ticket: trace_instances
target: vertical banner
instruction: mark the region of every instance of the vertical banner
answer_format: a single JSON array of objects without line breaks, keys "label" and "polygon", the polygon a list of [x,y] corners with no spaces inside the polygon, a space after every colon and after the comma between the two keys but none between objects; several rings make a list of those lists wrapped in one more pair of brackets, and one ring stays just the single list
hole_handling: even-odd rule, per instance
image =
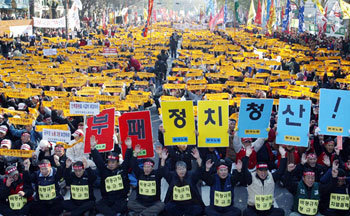
[{"label": "vertical banner", "polygon": [[154,0],[148,0],[148,15],[146,24],[144,28],[143,35],[143,37],[147,37],[148,30],[148,26],[149,26],[152,15],[153,8],[153,4]]},{"label": "vertical banner", "polygon": [[171,102],[162,102],[161,107],[162,117],[165,131],[164,136],[164,140],[165,146],[178,145],[196,145],[195,126],[193,110],[193,101],[173,101]]},{"label": "vertical banner", "polygon": [[279,100],[279,106],[277,128],[277,132],[276,143],[295,146],[308,147],[308,136],[310,120],[311,101],[303,100],[285,99],[283,98]]},{"label": "vertical banner", "polygon": [[228,110],[229,105],[227,100],[225,101],[198,101],[198,109],[197,113],[198,117],[198,147],[228,147],[229,143],[228,124],[229,115]]},{"label": "vertical banner", "polygon": [[151,120],[149,111],[143,111],[139,112],[135,112],[125,113],[118,119],[120,131],[120,136],[122,144],[122,152],[124,156],[127,148],[125,144],[125,140],[129,137],[131,138],[133,145],[133,149],[136,145],[140,145],[141,151],[137,158],[150,158],[154,156],[152,129]]},{"label": "vertical banner", "polygon": [[320,134],[328,135],[341,136],[349,136],[350,122],[350,116],[348,112],[350,107],[350,92],[348,91],[341,90],[321,89],[320,93],[319,122]]},{"label": "vertical banner", "polygon": [[96,149],[100,152],[105,152],[112,151],[114,148],[113,134],[114,134],[115,121],[114,114],[115,110],[113,107],[112,109],[108,109],[104,110],[98,115],[91,117],[87,119],[87,125],[85,138],[84,153],[90,153],[91,149],[91,147],[90,140],[91,136],[95,136],[97,142]]},{"label": "vertical banner", "polygon": [[268,130],[270,119],[273,103],[273,99],[241,99],[240,109],[239,114],[238,129],[238,133],[239,137],[252,138],[268,138]]}]

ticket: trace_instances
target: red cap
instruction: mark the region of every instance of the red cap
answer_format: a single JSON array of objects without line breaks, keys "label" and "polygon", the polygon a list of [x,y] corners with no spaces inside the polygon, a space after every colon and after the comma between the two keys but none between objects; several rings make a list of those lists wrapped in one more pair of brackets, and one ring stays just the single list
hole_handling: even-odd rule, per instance
[{"label": "red cap", "polygon": [[242,143],[247,142],[252,142],[252,138],[241,138],[241,142],[244,142]]}]

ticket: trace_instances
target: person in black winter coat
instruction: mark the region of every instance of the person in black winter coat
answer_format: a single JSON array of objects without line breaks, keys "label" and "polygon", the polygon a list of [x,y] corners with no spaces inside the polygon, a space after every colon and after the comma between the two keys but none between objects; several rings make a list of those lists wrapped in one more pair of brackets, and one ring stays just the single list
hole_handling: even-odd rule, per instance
[{"label": "person in black winter coat", "polygon": [[166,79],[167,67],[167,63],[163,60],[161,55],[158,55],[157,58],[158,59],[155,63],[155,69],[154,71],[156,75],[156,87],[158,87],[162,85],[162,81],[164,78],[164,80]]},{"label": "person in black winter coat", "polygon": [[[66,182],[67,186],[70,186],[70,200],[65,200],[63,203],[63,208],[69,212],[71,216],[80,216],[86,212],[94,210],[95,204],[95,199],[93,191],[93,185],[97,177],[93,172],[86,161],[79,161],[75,162],[72,167],[72,161],[67,158],[64,173],[64,178]],[[71,171],[73,167],[73,172]]]},{"label": "person in black winter coat", "polygon": [[101,190],[102,199],[97,202],[96,206],[98,211],[106,216],[113,216],[119,213],[122,214],[127,212],[127,200],[130,187],[130,183],[128,177],[128,173],[129,169],[130,159],[132,155],[132,150],[131,146],[132,142],[130,138],[129,138],[124,142],[128,148],[125,154],[124,161],[120,166],[119,161],[119,155],[112,151],[108,157],[107,167],[102,157],[96,148],[97,143],[94,136],[92,136],[90,141],[91,145],[91,155],[100,173],[101,179],[100,192]]}]

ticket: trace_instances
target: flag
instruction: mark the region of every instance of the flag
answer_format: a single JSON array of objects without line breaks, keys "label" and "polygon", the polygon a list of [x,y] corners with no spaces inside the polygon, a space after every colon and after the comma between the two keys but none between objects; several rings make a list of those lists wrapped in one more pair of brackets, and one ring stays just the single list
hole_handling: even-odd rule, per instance
[{"label": "flag", "polygon": [[253,18],[257,15],[256,14],[254,6],[254,0],[251,0],[250,8],[249,11],[248,16],[247,25],[251,25],[253,20],[255,19]]},{"label": "flag", "polygon": [[214,0],[209,0],[206,10],[206,14],[212,16],[214,16]]},{"label": "flag", "polygon": [[[324,12],[324,9],[321,4],[319,0],[313,0],[314,4],[316,4],[317,7],[321,13],[322,14],[324,14],[325,10]],[[343,0],[339,0],[341,1]]]},{"label": "flag", "polygon": [[285,12],[283,17],[282,26],[283,32],[287,31],[288,30],[289,20],[289,15],[291,11],[291,7],[290,0],[287,0],[287,2]]},{"label": "flag", "polygon": [[262,24],[262,11],[261,4],[260,0],[258,0],[258,5],[257,14],[255,18],[255,21],[253,21],[257,24]]},{"label": "flag", "polygon": [[299,12],[299,17],[298,15],[299,21],[299,33],[303,33],[305,29],[304,20],[304,1],[302,0],[300,1]]},{"label": "flag", "polygon": [[340,20],[341,14],[341,10],[340,6],[338,2],[335,2],[333,6],[329,15],[329,17],[333,19],[333,23],[331,27],[331,34],[334,34],[340,29],[341,25],[341,18]]},{"label": "flag", "polygon": [[226,24],[227,20],[227,14],[228,16],[227,11],[227,0],[225,0],[224,13],[224,24]]},{"label": "flag", "polygon": [[213,31],[218,24],[220,24],[224,23],[224,8],[223,6],[218,14],[216,14],[216,15],[211,21],[210,19],[209,26],[210,30]]},{"label": "flag", "polygon": [[234,10],[236,22],[238,22],[240,25],[241,22],[239,16],[239,11],[238,13],[239,6],[239,2],[240,1],[236,0],[234,2]]},{"label": "flag", "polygon": [[151,19],[153,8],[153,0],[149,0],[148,3],[148,14],[147,21],[143,30],[143,37],[147,37],[148,29],[149,24]]},{"label": "flag", "polygon": [[265,26],[266,20],[266,0],[262,0],[262,7],[261,12],[262,10],[261,17],[261,23],[262,21],[261,26]]},{"label": "flag", "polygon": [[328,8],[327,6],[324,12],[324,14],[322,14],[320,10],[317,10],[317,20],[318,34],[319,36],[326,32],[327,24],[328,20],[327,19],[327,12]]},{"label": "flag", "polygon": [[264,26],[268,24],[268,22],[270,14],[271,4],[271,0],[267,0],[266,5],[266,14],[264,24],[263,26],[266,27]]},{"label": "flag", "polygon": [[343,15],[343,19],[350,19],[350,4],[345,2],[346,1],[340,0],[340,5]]},{"label": "flag", "polygon": [[144,10],[143,14],[145,21],[148,16],[148,13],[146,8],[144,8]]},{"label": "flag", "polygon": [[269,33],[272,34],[273,27],[276,22],[276,15],[274,3],[274,0],[272,0],[271,5],[269,18],[267,26],[268,28]]}]

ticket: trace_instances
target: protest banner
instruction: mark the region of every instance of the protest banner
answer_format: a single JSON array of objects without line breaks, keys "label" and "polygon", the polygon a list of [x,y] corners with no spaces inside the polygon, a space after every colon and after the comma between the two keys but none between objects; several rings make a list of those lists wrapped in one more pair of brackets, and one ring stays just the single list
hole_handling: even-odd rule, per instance
[{"label": "protest banner", "polygon": [[96,148],[99,152],[105,152],[112,151],[114,148],[114,141],[113,139],[115,123],[115,116],[114,118],[115,112],[114,114],[115,110],[114,108],[111,109],[107,109],[102,111],[99,115],[90,117],[87,120],[87,125],[85,138],[84,153],[89,153],[91,152],[91,148],[90,141],[91,136],[95,136],[96,140],[97,143]]},{"label": "protest banner", "polygon": [[277,123],[278,133],[276,139],[276,143],[281,144],[296,146],[304,147],[308,147],[308,135],[309,131],[310,117],[311,101],[303,100],[287,99],[281,98],[279,101],[278,122]]},{"label": "protest banner", "polygon": [[178,145],[196,145],[195,126],[193,110],[193,101],[168,101],[161,103],[161,109],[164,127],[165,130],[164,135],[164,142],[165,146]]},{"label": "protest banner", "polygon": [[100,112],[100,104],[98,103],[93,103],[75,102],[70,102],[70,114],[74,114],[91,115],[98,115]]},{"label": "protest banner", "polygon": [[120,132],[120,136],[123,155],[125,154],[127,148],[124,142],[129,137],[132,139],[133,149],[136,145],[140,145],[141,151],[138,156],[138,158],[152,158],[154,155],[153,141],[152,132],[152,128],[150,115],[150,111],[142,111],[140,112],[133,112],[125,113],[118,118]]},{"label": "protest banner", "polygon": [[319,122],[320,134],[326,135],[341,136],[349,136],[350,124],[350,116],[348,112],[350,105],[350,91],[327,89],[321,89],[320,97],[319,112]]},{"label": "protest banner", "polygon": [[229,104],[227,100],[222,101],[198,101],[197,115],[198,117],[198,147],[228,147],[229,143],[228,124],[229,115],[228,110]]},{"label": "protest banner", "polygon": [[238,133],[239,137],[254,138],[268,138],[268,130],[270,119],[273,103],[273,99],[241,99],[240,106],[238,126]]},{"label": "protest banner", "polygon": [[66,132],[66,130],[48,129],[44,128],[43,131],[42,135],[44,140],[50,141],[53,142],[67,142],[67,143],[71,141],[71,133],[68,129]]}]

